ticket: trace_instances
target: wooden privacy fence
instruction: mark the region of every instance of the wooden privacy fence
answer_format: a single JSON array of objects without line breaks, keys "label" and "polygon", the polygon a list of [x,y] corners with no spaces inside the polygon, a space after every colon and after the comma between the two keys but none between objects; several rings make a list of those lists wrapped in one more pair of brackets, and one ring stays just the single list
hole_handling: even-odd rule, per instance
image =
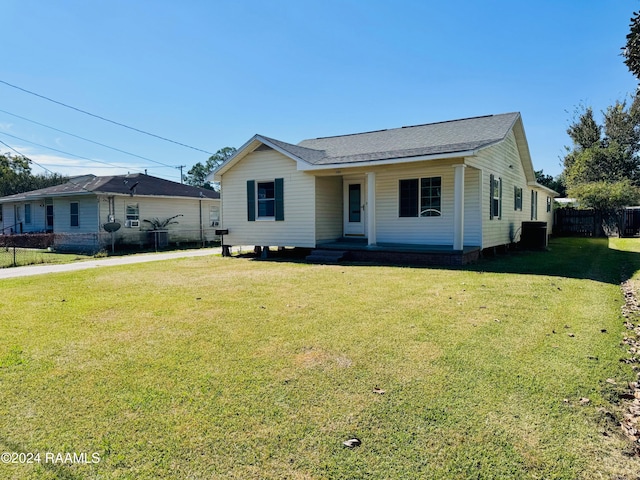
[{"label": "wooden privacy fence", "polygon": [[[575,236],[592,237],[605,236],[606,233],[603,227],[603,213],[596,210],[588,209],[561,208],[555,210],[554,217],[554,234],[561,236]],[[627,237],[640,236],[640,208],[634,207],[624,209],[612,223],[614,228],[609,227],[611,234]]]},{"label": "wooden privacy fence", "polygon": [[640,208],[629,208],[625,209],[623,219],[622,235],[626,237],[631,237],[640,236]]},{"label": "wooden privacy fence", "polygon": [[562,236],[580,236],[587,237],[600,236],[604,235],[602,228],[602,217],[601,213],[594,210],[586,210],[570,208],[555,209],[554,218],[554,234]]}]

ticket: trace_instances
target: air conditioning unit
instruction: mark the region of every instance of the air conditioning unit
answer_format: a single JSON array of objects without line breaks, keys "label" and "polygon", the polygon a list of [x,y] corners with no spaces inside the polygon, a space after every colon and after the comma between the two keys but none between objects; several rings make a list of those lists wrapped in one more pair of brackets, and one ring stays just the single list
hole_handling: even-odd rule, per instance
[{"label": "air conditioning unit", "polygon": [[138,220],[126,220],[125,225],[125,227],[131,228],[132,227],[139,227],[140,225],[140,221]]}]

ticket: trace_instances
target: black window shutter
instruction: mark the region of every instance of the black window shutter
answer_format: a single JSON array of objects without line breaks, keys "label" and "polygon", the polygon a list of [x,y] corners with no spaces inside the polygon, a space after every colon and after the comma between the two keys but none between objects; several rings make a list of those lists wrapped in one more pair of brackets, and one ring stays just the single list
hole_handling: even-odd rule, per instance
[{"label": "black window shutter", "polygon": [[284,221],[284,194],[283,190],[284,178],[276,178],[274,184],[275,182],[275,221]]},{"label": "black window shutter", "polygon": [[492,173],[490,176],[490,219],[494,219],[494,176]]},{"label": "black window shutter", "polygon": [[499,178],[499,199],[498,210],[497,215],[498,213],[498,218],[501,219],[502,213],[502,178]]},{"label": "black window shutter", "polygon": [[256,212],[255,211],[256,207],[255,192],[255,180],[247,180],[247,209],[248,221],[255,221],[255,216]]},{"label": "black window shutter", "polygon": [[419,180],[416,179],[399,180],[399,217],[419,217]]}]

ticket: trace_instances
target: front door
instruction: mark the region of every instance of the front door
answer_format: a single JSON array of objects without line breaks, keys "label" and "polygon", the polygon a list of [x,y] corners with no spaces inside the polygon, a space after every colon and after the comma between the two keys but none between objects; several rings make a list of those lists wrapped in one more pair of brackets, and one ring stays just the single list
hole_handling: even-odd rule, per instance
[{"label": "front door", "polygon": [[344,185],[344,236],[365,236],[365,230],[364,180],[345,180]]}]

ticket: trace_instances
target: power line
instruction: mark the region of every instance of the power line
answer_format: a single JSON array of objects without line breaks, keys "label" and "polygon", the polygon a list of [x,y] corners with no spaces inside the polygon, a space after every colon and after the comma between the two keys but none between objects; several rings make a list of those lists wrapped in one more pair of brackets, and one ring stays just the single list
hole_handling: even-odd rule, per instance
[{"label": "power line", "polygon": [[127,125],[101,116],[64,103],[45,96],[9,83],[0,79],[0,83],[51,102],[65,107],[90,116],[128,129],[175,144],[194,150],[211,155],[214,153],[176,141],[133,127]]},{"label": "power line", "polygon": [[[18,140],[33,144],[34,145],[54,151],[60,153],[89,161],[106,165],[113,167],[115,167],[115,165],[105,162],[78,155],[60,150],[40,144],[35,142],[12,135],[5,132],[0,131],[0,134],[11,137]],[[138,168],[132,168],[132,170],[139,170],[142,174],[142,170]],[[129,168],[123,166],[122,168]]]},{"label": "power line", "polygon": [[24,158],[29,162],[33,163],[48,172],[53,175],[55,175],[55,173],[50,170],[42,165],[34,161],[11,146],[1,140],[0,141],[1,145],[2,144]]},{"label": "power line", "polygon": [[13,113],[0,109],[0,112],[13,116],[32,123],[82,140],[122,153],[145,160],[161,165],[165,167],[174,168],[174,166],[170,165],[139,155],[116,148],[72,133],[47,125]]}]

